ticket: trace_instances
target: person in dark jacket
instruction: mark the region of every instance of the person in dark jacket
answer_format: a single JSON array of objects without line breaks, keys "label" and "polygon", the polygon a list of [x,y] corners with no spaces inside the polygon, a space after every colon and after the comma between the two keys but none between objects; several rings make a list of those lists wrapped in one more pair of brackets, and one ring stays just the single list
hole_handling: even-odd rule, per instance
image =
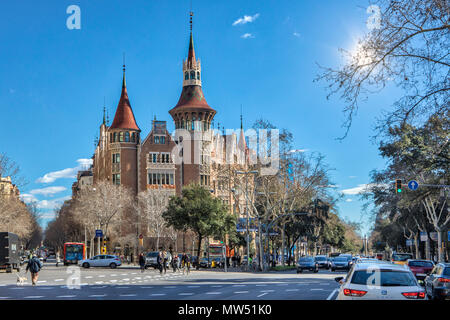
[{"label": "person in dark jacket", "polygon": [[145,258],[143,253],[140,253],[139,258],[139,263],[142,274],[145,270]]},{"label": "person in dark jacket", "polygon": [[35,256],[37,255],[33,255],[31,259],[29,259],[26,269],[26,273],[29,269],[31,274],[32,285],[35,286],[37,282],[38,278],[38,274],[41,269],[43,265],[41,261]]},{"label": "person in dark jacket", "polygon": [[164,256],[162,251],[160,251],[157,258],[158,269],[160,270],[160,274],[162,274],[163,267],[164,263]]}]

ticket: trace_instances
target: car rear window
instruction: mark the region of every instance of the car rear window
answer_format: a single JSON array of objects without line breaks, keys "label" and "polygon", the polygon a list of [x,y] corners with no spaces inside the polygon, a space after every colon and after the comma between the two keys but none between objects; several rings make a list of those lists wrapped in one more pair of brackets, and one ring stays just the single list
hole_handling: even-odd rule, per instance
[{"label": "car rear window", "polygon": [[344,262],[348,261],[347,257],[337,257],[339,258],[335,258],[334,261],[339,262]]},{"label": "car rear window", "polygon": [[408,265],[412,267],[433,267],[433,263],[426,261],[410,261]]},{"label": "car rear window", "polygon": [[301,258],[300,257],[299,262],[311,262],[314,260],[311,258]]},{"label": "car rear window", "polygon": [[393,254],[393,256],[392,257],[394,261],[406,261],[406,260],[414,258],[411,256],[413,255],[407,254]]},{"label": "car rear window", "polygon": [[388,270],[365,270],[355,271],[351,280],[352,284],[364,285],[368,285],[393,286],[415,286],[416,282],[414,276],[411,272]]}]

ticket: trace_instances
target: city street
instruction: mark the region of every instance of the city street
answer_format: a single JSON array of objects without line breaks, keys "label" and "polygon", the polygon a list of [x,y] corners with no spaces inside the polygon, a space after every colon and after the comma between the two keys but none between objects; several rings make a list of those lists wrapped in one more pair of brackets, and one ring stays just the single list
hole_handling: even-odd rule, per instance
[{"label": "city street", "polygon": [[112,299],[133,300],[241,300],[334,300],[336,297],[338,285],[333,279],[344,274],[322,270],[317,273],[305,273],[297,274],[294,270],[283,272],[254,273],[214,271],[210,270],[199,271],[193,270],[188,276],[168,270],[166,275],[161,276],[157,270],[149,269],[143,273],[135,266],[123,266],[115,269],[103,268],[80,269],[81,279],[80,289],[68,289],[66,280],[72,275],[67,272],[67,267],[57,267],[53,264],[45,264],[39,275],[39,280],[36,287],[32,287],[29,272],[27,276],[27,282],[22,286],[16,284],[17,273],[0,273],[0,300],[21,299],[29,300],[38,299],[55,299],[108,300]]}]

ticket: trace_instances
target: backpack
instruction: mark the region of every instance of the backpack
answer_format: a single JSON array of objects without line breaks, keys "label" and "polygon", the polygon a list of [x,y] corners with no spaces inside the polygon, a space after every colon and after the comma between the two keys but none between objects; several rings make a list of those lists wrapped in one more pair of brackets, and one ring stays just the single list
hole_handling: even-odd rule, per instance
[{"label": "backpack", "polygon": [[30,270],[32,273],[36,273],[39,272],[42,267],[42,263],[34,258],[30,260]]}]

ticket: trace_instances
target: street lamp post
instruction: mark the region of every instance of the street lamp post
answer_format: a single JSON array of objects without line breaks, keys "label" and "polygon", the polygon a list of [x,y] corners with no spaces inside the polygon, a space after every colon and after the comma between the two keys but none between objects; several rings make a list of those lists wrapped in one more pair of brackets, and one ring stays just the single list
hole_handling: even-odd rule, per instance
[{"label": "street lamp post", "polygon": [[243,174],[245,175],[246,183],[245,191],[246,207],[247,230],[247,266],[249,270],[250,268],[250,264],[249,247],[250,243],[249,236],[249,220],[248,201],[248,174],[258,174],[258,171],[236,171],[236,174]]}]

